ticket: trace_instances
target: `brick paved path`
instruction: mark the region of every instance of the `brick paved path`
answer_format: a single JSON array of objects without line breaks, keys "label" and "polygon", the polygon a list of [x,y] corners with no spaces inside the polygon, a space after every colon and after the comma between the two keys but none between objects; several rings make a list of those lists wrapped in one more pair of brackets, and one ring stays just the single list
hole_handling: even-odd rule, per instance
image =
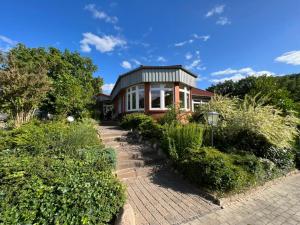
[{"label": "brick paved path", "polygon": [[101,136],[106,146],[111,146],[115,148],[117,152],[117,174],[127,186],[127,193],[128,201],[133,208],[136,218],[136,225],[160,225],[181,224],[211,212],[220,208],[220,207],[208,201],[200,196],[198,191],[192,186],[168,170],[163,167],[163,160],[157,157],[157,153],[145,146],[125,138],[126,133],[118,128],[111,126],[100,127]]},{"label": "brick paved path", "polygon": [[[128,143],[125,139],[116,141],[115,137],[119,137],[128,133],[115,127],[101,127],[101,136],[105,137],[104,143],[109,146],[113,146],[117,150],[118,160],[118,169],[117,174],[127,186],[128,200],[134,209],[136,220],[136,225],[154,225],[158,224],[167,225],[173,224],[198,225],[202,224],[207,225],[223,225],[234,224],[238,225],[283,224],[285,225],[300,224],[300,174],[294,175],[285,179],[284,181],[274,185],[261,192],[254,195],[242,201],[234,203],[222,209],[201,197],[197,190],[192,186],[167,170],[162,169],[157,171],[157,166],[161,166],[161,161],[152,160],[156,154],[150,151],[140,144],[136,143]],[[147,162],[151,162],[150,166]]]},{"label": "brick paved path", "polygon": [[127,185],[129,202],[132,206],[135,212],[136,216],[137,225],[149,224],[153,225],[160,224],[181,224],[187,221],[189,221],[218,209],[219,209],[219,206],[215,205],[201,197],[195,188],[173,174],[166,172],[157,172],[153,177],[138,177],[134,179],[129,179],[125,181]]},{"label": "brick paved path", "polygon": [[226,225],[228,224],[245,225],[260,225],[264,224],[281,225],[293,225],[300,224],[300,173],[287,178],[283,181],[270,187],[250,198],[226,207],[223,209],[186,223],[186,224],[191,225],[209,224],[216,225],[222,224]]}]

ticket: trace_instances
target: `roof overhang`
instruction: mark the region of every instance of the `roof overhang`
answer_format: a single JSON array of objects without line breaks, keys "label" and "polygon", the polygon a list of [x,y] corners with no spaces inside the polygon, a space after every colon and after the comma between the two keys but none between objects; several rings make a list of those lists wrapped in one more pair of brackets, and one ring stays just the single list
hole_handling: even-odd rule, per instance
[{"label": "roof overhang", "polygon": [[182,65],[174,65],[170,66],[141,66],[135,69],[123,74],[119,76],[111,93],[112,100],[118,94],[120,90],[139,83],[150,82],[180,82],[192,87],[196,87],[196,83],[197,75],[184,68]]}]

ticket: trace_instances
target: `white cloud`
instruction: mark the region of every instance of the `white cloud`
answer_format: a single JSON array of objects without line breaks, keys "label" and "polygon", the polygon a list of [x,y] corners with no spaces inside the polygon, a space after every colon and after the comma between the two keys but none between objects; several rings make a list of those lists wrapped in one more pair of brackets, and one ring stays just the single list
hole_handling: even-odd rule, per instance
[{"label": "white cloud", "polygon": [[294,65],[300,65],[300,50],[296,51],[293,51],[287,52],[276,58],[275,61],[284,63]]},{"label": "white cloud", "polygon": [[201,35],[194,34],[190,35],[193,37],[191,39],[180,42],[174,44],[175,47],[181,47],[187,44],[191,44],[192,43],[196,40],[203,40],[205,43],[210,37],[210,35]]},{"label": "white cloud", "polygon": [[272,72],[264,70],[262,71],[256,71],[249,67],[245,67],[245,68],[238,69],[234,69],[228,68],[224,70],[211,73],[212,76],[219,76],[237,74],[241,74],[247,76],[252,76],[269,75],[276,75]]},{"label": "white cloud", "polygon": [[87,5],[86,5],[84,9],[91,12],[94,18],[102,20],[106,21],[105,22],[114,24],[118,22],[118,18],[114,16],[110,16],[105,13],[104,11],[99,11],[101,10],[96,9],[95,4],[89,4]]},{"label": "white cloud", "polygon": [[188,53],[185,54],[185,57],[187,60],[192,59],[193,55],[192,54],[188,52]]},{"label": "white cloud", "polygon": [[191,70],[199,67],[201,62],[201,60],[200,59],[197,59],[193,60],[190,64],[186,66],[186,68]]},{"label": "white cloud", "polygon": [[230,80],[237,81],[246,77],[251,76],[256,76],[256,77],[264,75],[271,76],[271,75],[275,75],[275,73],[265,70],[260,71],[256,71],[249,67],[245,67],[245,68],[238,69],[234,69],[228,68],[224,70],[220,71],[214,72],[210,75],[214,76],[218,76],[231,75],[233,75],[228,77],[217,79],[212,79],[209,81],[216,83],[223,82],[227,80]]},{"label": "white cloud", "polygon": [[130,60],[135,64],[137,65],[141,65],[141,62],[140,61],[136,59],[135,59]]},{"label": "white cloud", "polygon": [[121,65],[124,69],[131,69],[132,67],[131,63],[130,62],[125,60],[125,61],[122,62]]},{"label": "white cloud", "polygon": [[102,87],[102,91],[107,94],[111,94],[110,93],[112,90],[115,84],[114,83],[110,83],[108,84],[104,84]]},{"label": "white cloud", "polygon": [[228,80],[231,80],[235,82],[240,80],[246,77],[247,76],[245,76],[241,74],[237,74],[230,77],[226,77],[221,79],[214,79],[210,80],[211,82],[216,83],[220,83],[224,82]]},{"label": "white cloud", "polygon": [[222,14],[224,10],[225,6],[226,5],[218,5],[216,6],[209,11],[207,12],[206,17],[210,17],[216,14]]},{"label": "white cloud", "polygon": [[91,46],[95,46],[96,49],[102,53],[109,52],[113,51],[116,47],[121,47],[126,45],[126,41],[120,38],[113,36],[109,35],[105,35],[101,37],[91,33],[83,33],[83,37],[84,37],[80,42],[80,46],[82,51],[85,52],[90,52],[91,50]]},{"label": "white cloud", "polygon": [[159,56],[157,59],[158,62],[166,62],[167,61],[163,56]]},{"label": "white cloud", "polygon": [[201,35],[193,34],[193,36],[195,39],[199,39],[205,41],[207,41],[210,37],[210,35]]},{"label": "white cloud", "polygon": [[187,40],[182,42],[176,43],[173,45],[176,47],[180,47],[185,45],[189,43],[193,43],[195,41],[192,39]]},{"label": "white cloud", "polygon": [[219,18],[216,22],[216,24],[224,26],[224,25],[228,25],[232,23],[231,22],[227,17],[219,17]]},{"label": "white cloud", "polygon": [[0,36],[0,50],[6,52],[8,51],[17,44],[17,41],[15,41],[5,36],[1,35]]}]

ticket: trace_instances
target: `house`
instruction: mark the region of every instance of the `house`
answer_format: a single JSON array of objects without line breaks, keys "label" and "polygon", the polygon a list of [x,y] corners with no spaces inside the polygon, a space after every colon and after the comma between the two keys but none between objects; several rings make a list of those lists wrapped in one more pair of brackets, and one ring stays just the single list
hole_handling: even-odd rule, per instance
[{"label": "house", "polygon": [[173,65],[171,66],[141,66],[137,68],[119,76],[112,91],[110,96],[103,94],[99,94],[97,101],[101,103],[100,110],[105,116],[109,109],[113,109],[113,116],[116,117],[125,113],[138,112],[143,112],[156,118],[158,118],[166,112],[171,105],[178,105],[183,111],[190,112],[198,108],[202,104],[208,102],[213,95],[213,93],[196,88],[197,75],[191,72],[180,65]]}]

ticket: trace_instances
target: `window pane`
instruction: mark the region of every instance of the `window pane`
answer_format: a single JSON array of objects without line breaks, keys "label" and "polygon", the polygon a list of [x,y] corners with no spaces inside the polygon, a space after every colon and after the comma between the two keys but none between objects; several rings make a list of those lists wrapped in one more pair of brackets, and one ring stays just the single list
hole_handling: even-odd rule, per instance
[{"label": "window pane", "polygon": [[132,95],[132,109],[135,110],[136,108],[136,92],[133,92]]},{"label": "window pane", "polygon": [[190,106],[190,94],[187,93],[187,107],[189,110]]},{"label": "window pane", "polygon": [[142,109],[144,108],[144,91],[143,90],[139,90],[139,108]]},{"label": "window pane", "polygon": [[172,105],[173,103],[173,90],[165,90],[165,107],[168,107]]},{"label": "window pane", "polygon": [[131,88],[132,91],[136,90],[136,86],[134,86],[132,87]]},{"label": "window pane", "polygon": [[185,108],[185,93],[184,92],[180,92],[180,108]]},{"label": "window pane", "polygon": [[129,93],[127,96],[127,108],[129,111],[131,107],[130,104],[131,100],[130,95]]},{"label": "window pane", "polygon": [[160,90],[151,90],[151,104],[152,108],[160,108]]},{"label": "window pane", "polygon": [[138,88],[141,89],[139,90],[144,89],[144,85],[139,85]]}]

